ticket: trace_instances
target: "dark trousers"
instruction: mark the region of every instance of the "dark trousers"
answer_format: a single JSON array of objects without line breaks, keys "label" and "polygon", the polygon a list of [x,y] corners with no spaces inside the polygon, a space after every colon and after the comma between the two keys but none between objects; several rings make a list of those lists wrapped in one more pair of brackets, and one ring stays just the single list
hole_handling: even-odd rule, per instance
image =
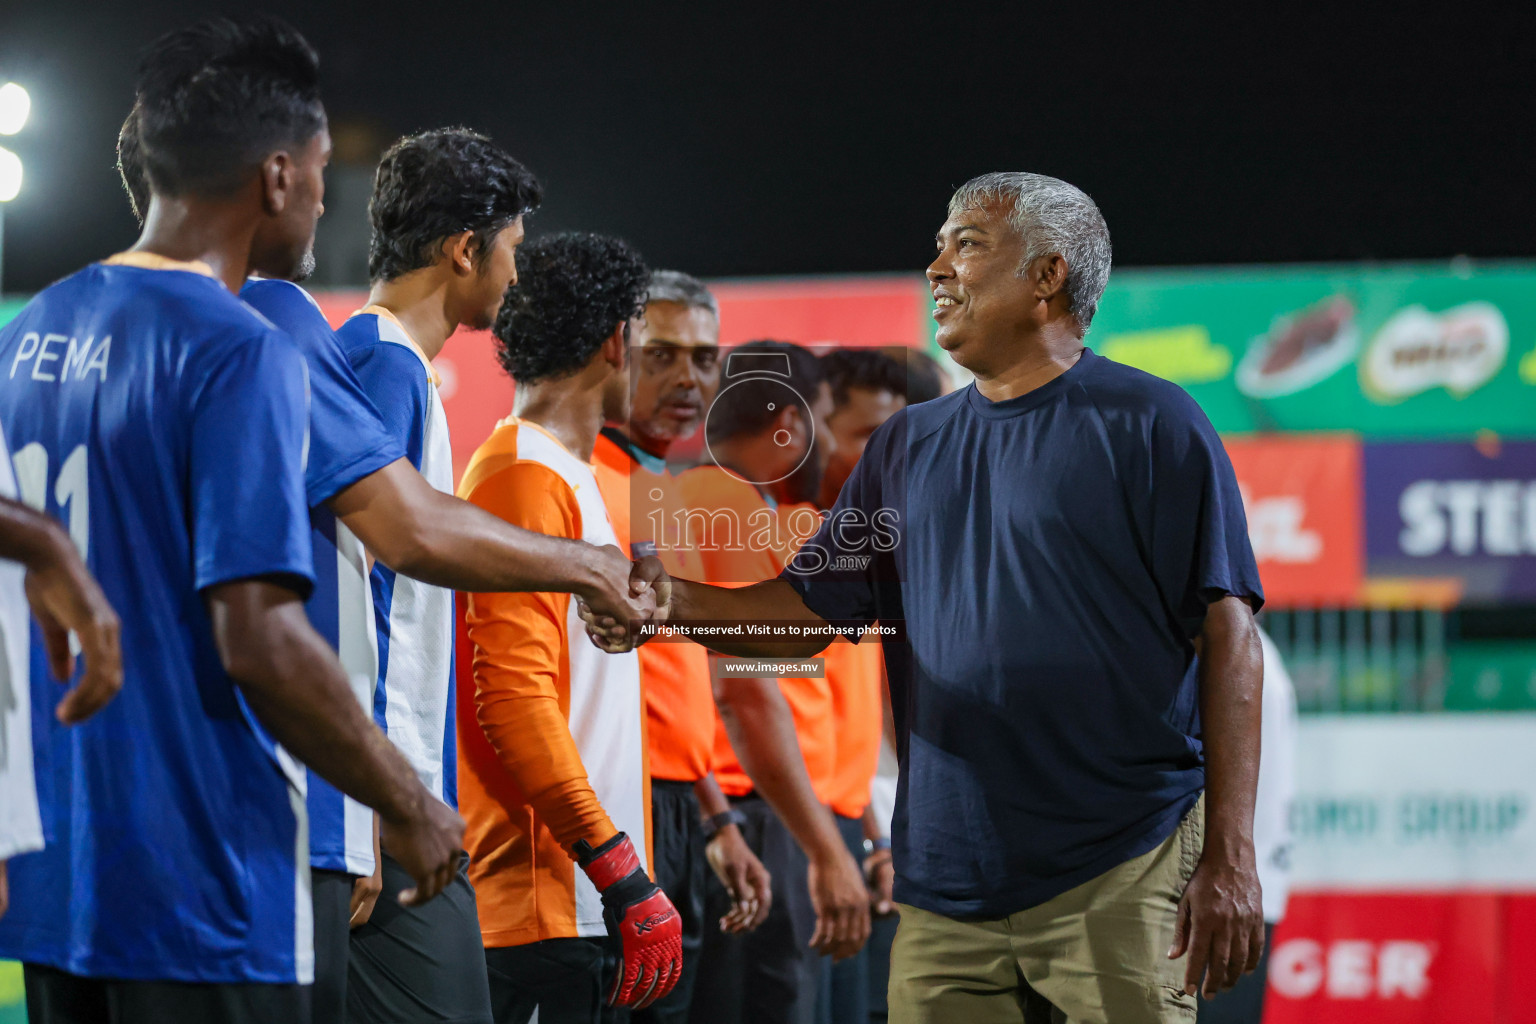
[{"label": "dark trousers", "polygon": [[310,1020],[310,986],[294,984],[206,984],[150,981],[117,981],[81,977],[49,967],[27,964],[23,971],[29,1024],[204,1024],[307,1024]]},{"label": "dark trousers", "polygon": [[[819,1024],[866,1024],[870,1016],[869,993],[869,976],[870,958],[868,944],[854,956],[835,963],[830,957],[823,957],[818,1017]],[[856,864],[862,865],[864,856],[862,819],[835,815],[838,829]]]},{"label": "dark trousers", "polygon": [[315,963],[314,982],[311,993],[313,1024],[339,1024],[345,1020],[349,953],[351,896],[357,876],[341,871],[311,868]]},{"label": "dark trousers", "polygon": [[866,947],[868,955],[869,1007],[871,1024],[883,1024],[888,1018],[887,996],[890,977],[891,950],[899,922],[899,916],[892,914],[885,917],[877,917],[873,919],[870,939]]},{"label": "dark trousers", "polygon": [[497,1024],[527,1024],[537,1009],[539,1024],[622,1024],[630,1018],[627,1011],[607,1007],[605,1001],[618,963],[605,940],[586,938],[561,938],[511,947],[485,948],[484,956],[490,989],[493,1021]]},{"label": "dark trousers", "polygon": [[385,851],[383,855],[383,890],[367,923],[350,932],[347,995],[347,1020],[353,1024],[408,1024],[420,1021],[447,1024],[489,1024],[491,1018],[483,946],[473,888],[462,863],[454,880],[437,896],[421,906],[407,907],[398,903],[397,894],[414,884],[406,870]]},{"label": "dark trousers", "polygon": [[711,874],[705,857],[705,841],[698,802],[691,782],[652,779],[652,823],[653,875],[656,882],[676,907],[682,922],[683,974],[668,996],[645,1009],[630,1013],[633,1024],[684,1024],[688,1020],[705,928],[705,894],[706,876]]},{"label": "dark trousers", "polygon": [[[815,915],[808,888],[808,861],[787,829],[762,799],[753,795],[732,802],[748,819],[741,828],[746,842],[772,875],[773,903],[768,919],[754,932],[728,936],[715,927],[706,927],[690,1017],[692,1024],[815,1024],[821,959],[807,946],[815,928]],[[711,871],[706,883],[706,921],[716,921],[728,912],[731,900]]]},{"label": "dark trousers", "polygon": [[1200,999],[1198,1013],[1199,1024],[1260,1024],[1264,1010],[1270,947],[1273,939],[1274,924],[1265,923],[1265,946],[1259,965],[1254,972],[1244,975],[1235,987],[1209,1001]]}]

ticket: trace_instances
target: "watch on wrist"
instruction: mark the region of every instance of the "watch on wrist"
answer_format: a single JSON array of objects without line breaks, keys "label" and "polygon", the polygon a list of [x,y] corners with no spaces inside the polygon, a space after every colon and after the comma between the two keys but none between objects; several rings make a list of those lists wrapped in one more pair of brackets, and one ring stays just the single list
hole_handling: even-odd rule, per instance
[{"label": "watch on wrist", "polygon": [[730,808],[703,820],[703,827],[706,840],[712,839],[719,830],[729,825],[735,825],[739,827],[745,824],[747,820],[745,814],[738,809]]},{"label": "watch on wrist", "polygon": [[880,851],[889,851],[891,848],[891,841],[889,837],[883,837],[871,840],[867,838],[863,840],[863,849],[866,857]]}]

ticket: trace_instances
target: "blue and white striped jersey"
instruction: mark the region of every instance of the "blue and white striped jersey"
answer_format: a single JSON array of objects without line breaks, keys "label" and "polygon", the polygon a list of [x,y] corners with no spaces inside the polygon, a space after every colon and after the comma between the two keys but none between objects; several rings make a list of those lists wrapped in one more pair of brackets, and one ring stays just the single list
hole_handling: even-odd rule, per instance
[{"label": "blue and white striped jersey", "polygon": [[[364,546],[325,504],[331,497],[404,455],[404,446],[390,435],[355,377],[335,335],[314,299],[298,285],[284,281],[251,279],[239,296],[291,337],[305,358],[310,380],[310,440],[306,479],[315,563],[315,589],[306,606],[313,627],[336,649],[361,705],[371,713],[378,665],[372,601]],[[373,873],[372,812],[312,773],[308,773],[311,867],[362,875]]]},{"label": "blue and white striped jersey", "polygon": [[11,908],[0,921],[0,955],[89,977],[213,983],[309,983],[313,975],[313,934],[304,773],[261,727],[219,659],[202,594],[216,585],[257,577],[281,580],[307,598],[314,564],[304,486],[308,412],[305,362],[290,339],[229,292],[207,267],[131,252],[78,272],[38,294],[0,333],[0,411],[23,499],[62,520],[122,620],[123,690],[87,723],[66,730],[43,712],[57,697],[39,650],[30,667],[36,770],[47,848],[9,861]]},{"label": "blue and white striped jersey", "polygon": [[[377,563],[370,574],[378,641],[379,668],[373,706],[376,721],[414,767],[426,788],[452,807],[457,805],[453,662],[454,604],[453,591],[400,576]],[[404,446],[406,455],[433,487],[448,493],[453,492],[453,468],[446,416],[432,365],[402,326],[386,309],[371,305],[353,316],[336,333],[357,377],[393,437]]]}]

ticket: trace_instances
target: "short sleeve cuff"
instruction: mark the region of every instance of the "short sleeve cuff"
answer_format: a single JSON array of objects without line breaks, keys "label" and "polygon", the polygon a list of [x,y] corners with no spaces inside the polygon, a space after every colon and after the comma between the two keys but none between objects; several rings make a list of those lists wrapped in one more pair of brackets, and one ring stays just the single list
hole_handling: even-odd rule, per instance
[{"label": "short sleeve cuff", "polygon": [[1198,635],[1203,628],[1205,618],[1210,605],[1228,596],[1233,596],[1246,600],[1249,604],[1254,614],[1258,613],[1265,603],[1262,587],[1256,580],[1250,583],[1232,581],[1224,583],[1202,586],[1198,592],[1200,603],[1198,609],[1186,609],[1184,626],[1188,635],[1192,637]]},{"label": "short sleeve cuff", "polygon": [[389,445],[374,450],[349,461],[308,486],[306,497],[310,508],[315,508],[323,504],[339,493],[388,465],[405,457],[405,450],[399,443],[392,440]]},{"label": "short sleeve cuff", "polygon": [[779,574],[778,579],[786,582],[798,593],[806,607],[821,618],[830,622],[857,621],[871,621],[874,617],[868,612],[869,586],[861,582],[844,582],[819,578],[796,572],[792,563]]},{"label": "short sleeve cuff", "polygon": [[294,591],[301,599],[307,601],[314,590],[315,582],[312,563],[308,565],[295,564],[277,565],[267,563],[244,566],[226,563],[214,567],[199,566],[195,584],[197,591],[201,593],[215,586],[251,579],[264,579]]}]

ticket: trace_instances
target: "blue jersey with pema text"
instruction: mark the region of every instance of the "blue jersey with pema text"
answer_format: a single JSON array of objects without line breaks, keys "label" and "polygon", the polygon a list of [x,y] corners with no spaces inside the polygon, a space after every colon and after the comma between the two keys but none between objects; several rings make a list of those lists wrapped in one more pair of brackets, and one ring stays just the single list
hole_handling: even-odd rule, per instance
[{"label": "blue jersey with pema text", "polygon": [[813,611],[828,619],[903,623],[905,636],[884,642],[901,766],[893,825],[897,900],[955,918],[999,918],[1035,906],[1159,845],[1194,804],[1205,784],[1193,646],[1210,602],[1228,594],[1263,601],[1240,496],[1226,453],[1203,411],[1177,386],[1085,351],[1066,373],[1022,397],[993,403],[973,386],[899,412],[874,435],[823,527],[783,573]]},{"label": "blue jersey with pema text", "polygon": [[90,977],[220,983],[312,981],[313,951],[303,771],[260,727],[218,656],[202,594],[218,584],[261,576],[309,596],[313,566],[304,483],[307,411],[306,367],[293,342],[229,292],[205,267],[131,252],[80,271],[38,294],[0,334],[0,413],[24,500],[62,520],[122,620],[123,688],[112,703],[81,726],[64,729],[49,714],[59,692],[35,650],[31,670],[37,774],[48,847],[10,861],[11,907],[0,921],[0,954]]}]

